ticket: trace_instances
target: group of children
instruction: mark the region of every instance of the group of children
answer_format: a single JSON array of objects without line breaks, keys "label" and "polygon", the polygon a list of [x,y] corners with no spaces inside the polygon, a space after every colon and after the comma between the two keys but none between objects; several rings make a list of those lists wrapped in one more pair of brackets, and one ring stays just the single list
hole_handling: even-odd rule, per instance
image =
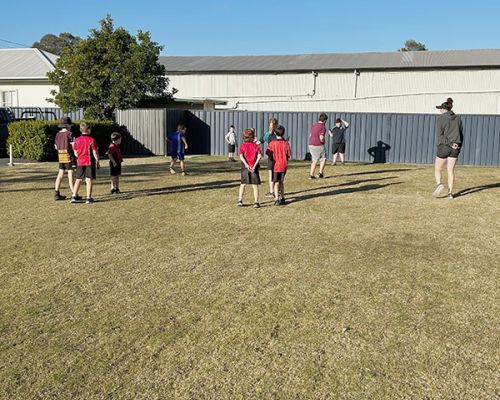
[{"label": "group of children", "polygon": [[239,191],[238,206],[243,207],[243,197],[246,185],[252,185],[254,198],[254,208],[260,208],[258,184],[261,185],[260,172],[260,160],[262,157],[261,143],[267,143],[266,154],[268,158],[268,166],[270,190],[266,195],[274,197],[276,206],[280,206],[286,204],[285,195],[284,181],[288,166],[288,161],[291,156],[291,150],[289,142],[284,138],[285,130],[283,126],[279,125],[277,120],[271,119],[269,129],[261,140],[257,140],[254,129],[248,128],[243,131],[243,144],[239,147],[238,154],[242,163],[241,178],[241,182]]},{"label": "group of children", "polygon": [[[56,134],[55,141],[55,148],[58,154],[59,170],[56,180],[54,197],[56,201],[65,200],[66,196],[61,195],[60,190],[65,171],[67,171],[69,186],[72,193],[71,198],[71,203],[76,203],[80,202],[84,199],[78,194],[82,181],[85,180],[86,186],[86,193],[85,204],[91,204],[95,202],[92,196],[93,182],[96,178],[96,169],[100,168],[98,148],[96,141],[90,134],[90,128],[86,122],[80,123],[80,129],[81,135],[78,136],[71,131],[72,123],[70,117],[62,117],[58,126],[61,130]],[[120,193],[119,186],[119,179],[121,174],[122,154],[120,146],[121,142],[121,135],[114,131],[111,135],[111,142],[107,153],[109,158],[111,181],[111,194]]]}]

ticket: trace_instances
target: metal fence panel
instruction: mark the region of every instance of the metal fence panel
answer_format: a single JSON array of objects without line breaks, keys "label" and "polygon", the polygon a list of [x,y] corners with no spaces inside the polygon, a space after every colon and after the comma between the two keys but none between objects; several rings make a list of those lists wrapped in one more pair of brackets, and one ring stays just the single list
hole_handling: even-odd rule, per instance
[{"label": "metal fence panel", "polygon": [[130,110],[118,110],[116,113],[116,121],[119,125],[123,125],[127,128],[122,143],[122,149],[125,154],[146,155],[164,155],[166,152],[166,132],[167,127],[166,116],[167,113],[165,109],[134,109]]}]

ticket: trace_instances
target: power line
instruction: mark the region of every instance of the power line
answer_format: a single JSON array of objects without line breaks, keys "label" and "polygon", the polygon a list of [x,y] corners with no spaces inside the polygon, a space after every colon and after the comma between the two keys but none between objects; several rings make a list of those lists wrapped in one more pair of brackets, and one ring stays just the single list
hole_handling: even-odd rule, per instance
[{"label": "power line", "polygon": [[1,39],[0,37],[0,41],[12,44],[30,48],[31,46],[24,44],[19,43],[10,41],[9,40]]}]

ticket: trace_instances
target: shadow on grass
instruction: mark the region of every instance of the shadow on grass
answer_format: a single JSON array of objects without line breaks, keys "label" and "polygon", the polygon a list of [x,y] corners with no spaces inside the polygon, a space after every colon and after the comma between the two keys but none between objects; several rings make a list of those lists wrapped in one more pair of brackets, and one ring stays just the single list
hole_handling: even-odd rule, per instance
[{"label": "shadow on grass", "polygon": [[189,192],[200,191],[223,189],[238,187],[240,186],[240,180],[222,180],[218,181],[191,184],[187,185],[147,189],[146,189],[121,193],[120,194],[104,196],[97,199],[98,202],[103,202],[127,200],[140,197],[162,195],[166,195]]},{"label": "shadow on grass", "polygon": [[290,204],[307,200],[314,198],[326,197],[338,195],[375,190],[384,188],[389,186],[401,184],[403,182],[392,182],[394,183],[380,184],[371,184],[358,187],[353,187],[334,190],[329,191],[320,193],[312,194],[308,194],[301,196],[290,197],[286,197]]},{"label": "shadow on grass", "polygon": [[495,184],[491,184],[467,188],[455,193],[455,196],[458,197],[464,196],[482,191],[492,189],[500,188],[500,183],[493,183]]},{"label": "shadow on grass", "polygon": [[[412,171],[424,169],[425,168],[397,168],[395,169],[387,169],[371,171],[360,172],[356,172],[344,174],[338,174],[330,176],[328,176],[322,179],[329,179],[342,177],[351,176],[365,175],[378,174],[394,172],[399,172]],[[368,165],[372,165],[374,164],[370,164]]]}]

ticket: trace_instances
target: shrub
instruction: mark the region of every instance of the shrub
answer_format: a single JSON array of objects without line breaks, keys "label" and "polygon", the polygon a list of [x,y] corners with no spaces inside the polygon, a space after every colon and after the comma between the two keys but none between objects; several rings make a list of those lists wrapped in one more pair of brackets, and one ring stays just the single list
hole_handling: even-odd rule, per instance
[{"label": "shrub", "polygon": [[[19,121],[13,122],[8,125],[9,135],[7,142],[8,145],[12,144],[13,148],[13,156],[31,160],[43,161],[56,160],[57,156],[54,146],[55,135],[59,130],[57,121],[33,121]],[[84,121],[89,124],[91,131],[91,136],[95,138],[99,148],[99,153],[104,154],[109,146],[111,133],[115,131],[122,132],[122,128],[111,121],[84,120],[80,121],[74,121],[72,131],[78,135],[80,134],[79,123]]]}]

